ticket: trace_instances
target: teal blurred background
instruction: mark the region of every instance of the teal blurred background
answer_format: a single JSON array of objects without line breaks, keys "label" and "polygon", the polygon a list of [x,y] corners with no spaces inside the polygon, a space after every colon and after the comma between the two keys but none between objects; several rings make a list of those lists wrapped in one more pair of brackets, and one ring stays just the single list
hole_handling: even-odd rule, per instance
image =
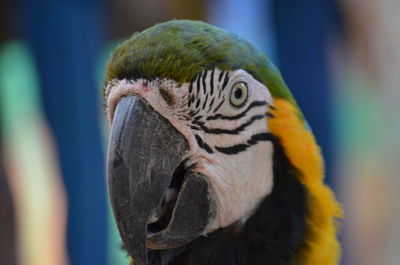
[{"label": "teal blurred background", "polygon": [[101,89],[105,64],[113,48],[134,32],[173,18],[202,20],[239,34],[263,49],[280,68],[323,149],[326,165],[327,182],[335,191],[345,210],[341,233],[344,265],[400,265],[400,205],[399,201],[400,175],[400,104],[400,2],[396,0],[339,0],[335,1],[301,0],[190,0],[0,0],[0,265],[120,265],[128,263],[107,202],[104,160],[107,146],[108,128],[103,111]]}]

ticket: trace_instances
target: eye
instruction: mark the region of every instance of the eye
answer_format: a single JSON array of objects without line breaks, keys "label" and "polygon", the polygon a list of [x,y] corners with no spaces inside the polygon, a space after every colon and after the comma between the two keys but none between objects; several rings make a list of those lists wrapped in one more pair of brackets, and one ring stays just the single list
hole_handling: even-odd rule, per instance
[{"label": "eye", "polygon": [[239,107],[243,106],[247,99],[248,95],[248,88],[246,83],[242,82],[237,82],[239,83],[234,84],[231,91],[230,102],[233,106],[238,107]]}]

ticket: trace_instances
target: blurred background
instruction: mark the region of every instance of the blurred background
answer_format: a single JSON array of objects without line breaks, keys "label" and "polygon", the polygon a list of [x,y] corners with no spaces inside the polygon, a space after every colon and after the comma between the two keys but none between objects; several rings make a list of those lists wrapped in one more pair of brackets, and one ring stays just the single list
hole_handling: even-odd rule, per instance
[{"label": "blurred background", "polygon": [[108,129],[102,107],[101,89],[106,60],[115,46],[134,32],[173,18],[202,20],[239,34],[262,48],[279,67],[300,105],[322,148],[326,160],[327,182],[335,191],[345,210],[345,218],[341,231],[344,265],[400,265],[400,207],[398,191],[400,182],[400,121],[400,0],[334,0],[328,1],[306,0],[112,0],[0,0],[0,265],[118,265],[129,264],[126,255],[121,249],[121,241],[116,230],[107,201],[104,164],[107,145]]}]

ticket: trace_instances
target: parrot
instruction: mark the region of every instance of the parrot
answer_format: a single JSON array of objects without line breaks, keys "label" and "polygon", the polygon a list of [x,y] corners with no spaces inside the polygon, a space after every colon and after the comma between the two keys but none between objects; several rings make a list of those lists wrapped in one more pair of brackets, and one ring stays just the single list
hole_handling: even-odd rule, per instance
[{"label": "parrot", "polygon": [[324,182],[324,166],[320,148],[305,118],[278,69],[259,48],[237,35],[201,21],[187,20],[170,20],[136,33],[115,48],[106,65],[103,90],[106,115],[110,125],[110,133],[107,155],[107,182],[109,198],[115,222],[125,249],[134,265],[262,265],[334,265],[340,262],[341,248],[338,238],[342,209],[333,192]]}]

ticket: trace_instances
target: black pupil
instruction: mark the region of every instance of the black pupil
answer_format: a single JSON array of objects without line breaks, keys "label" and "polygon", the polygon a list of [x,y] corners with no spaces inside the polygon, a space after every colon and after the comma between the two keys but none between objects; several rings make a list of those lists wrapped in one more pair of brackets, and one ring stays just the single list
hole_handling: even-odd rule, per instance
[{"label": "black pupil", "polygon": [[243,93],[241,89],[239,88],[237,88],[234,93],[234,95],[236,99],[240,99],[242,97]]}]

